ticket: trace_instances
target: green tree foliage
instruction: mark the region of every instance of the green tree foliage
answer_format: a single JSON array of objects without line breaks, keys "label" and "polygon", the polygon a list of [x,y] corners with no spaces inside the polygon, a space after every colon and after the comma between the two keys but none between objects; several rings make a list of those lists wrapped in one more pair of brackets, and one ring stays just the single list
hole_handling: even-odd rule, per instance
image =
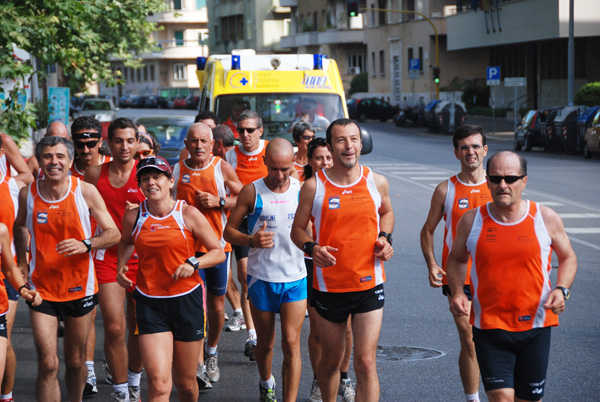
[{"label": "green tree foliage", "polygon": [[[16,102],[17,93],[23,90],[22,83],[35,73],[41,81],[45,76],[47,65],[58,64],[71,79],[86,83],[102,82],[109,86],[117,84],[121,79],[111,71],[110,56],[123,59],[127,65],[134,66],[141,64],[137,55],[152,49],[151,34],[157,27],[146,20],[148,15],[162,10],[165,4],[163,0],[2,0],[0,7],[0,78],[18,83],[13,89],[5,94],[4,110],[0,113],[0,128],[15,138],[23,138],[35,124],[35,105],[29,104],[24,108]],[[23,49],[41,63],[35,64],[30,61],[18,61],[13,55],[13,46]]]},{"label": "green tree foliage", "polygon": [[368,92],[368,75],[366,71],[362,73],[358,74],[353,77],[350,84],[349,95],[360,92]]},{"label": "green tree foliage", "polygon": [[593,82],[585,85],[575,94],[574,101],[576,105],[593,106],[600,105],[600,82]]}]

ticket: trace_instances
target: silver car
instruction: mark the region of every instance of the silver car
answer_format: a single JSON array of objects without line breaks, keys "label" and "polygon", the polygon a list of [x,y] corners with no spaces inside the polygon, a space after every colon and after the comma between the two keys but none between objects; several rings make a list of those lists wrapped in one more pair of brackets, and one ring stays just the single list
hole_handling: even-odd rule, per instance
[{"label": "silver car", "polygon": [[116,115],[118,110],[111,99],[101,98],[88,98],[83,101],[79,110],[78,116],[86,115],[91,116],[95,118],[101,122],[110,122],[116,119]]}]

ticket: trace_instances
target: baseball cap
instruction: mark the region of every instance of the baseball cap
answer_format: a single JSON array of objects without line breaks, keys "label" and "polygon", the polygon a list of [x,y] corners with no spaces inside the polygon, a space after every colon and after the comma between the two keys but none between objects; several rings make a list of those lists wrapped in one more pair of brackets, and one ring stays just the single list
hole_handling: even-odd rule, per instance
[{"label": "baseball cap", "polygon": [[172,175],[172,171],[170,166],[168,162],[163,158],[159,156],[151,156],[139,161],[137,165],[137,175],[139,176],[141,171],[146,168],[153,168]]}]

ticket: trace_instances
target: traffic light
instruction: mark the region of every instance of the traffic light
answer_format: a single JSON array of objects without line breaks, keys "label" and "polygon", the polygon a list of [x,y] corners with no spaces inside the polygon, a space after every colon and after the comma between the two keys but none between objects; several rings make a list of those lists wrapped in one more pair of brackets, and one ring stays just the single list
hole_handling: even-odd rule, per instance
[{"label": "traffic light", "polygon": [[436,85],[439,84],[440,80],[440,68],[438,67],[434,67],[433,70],[433,76],[434,82]]},{"label": "traffic light", "polygon": [[359,13],[359,1],[357,0],[347,0],[347,13],[348,17],[354,17],[358,15]]}]

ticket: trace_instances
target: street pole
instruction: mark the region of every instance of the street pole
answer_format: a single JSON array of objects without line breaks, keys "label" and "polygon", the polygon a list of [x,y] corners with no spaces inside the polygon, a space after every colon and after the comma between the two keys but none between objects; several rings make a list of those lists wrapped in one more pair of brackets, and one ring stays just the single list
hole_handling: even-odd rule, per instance
[{"label": "street pole", "polygon": [[574,57],[575,59],[574,46],[574,0],[570,0],[569,5],[569,28],[568,51],[568,103],[569,107],[574,105],[574,74],[575,64]]},{"label": "street pole", "polygon": [[[432,27],[434,31],[435,37],[435,67],[439,67],[439,41],[437,29],[433,23],[428,17],[421,13],[415,11],[405,10],[386,9],[380,8],[360,8],[361,11],[382,12],[392,12],[412,14],[418,15],[422,17],[429,22]],[[435,99],[439,99],[439,83],[435,83],[436,91],[436,95]]]},{"label": "street pole", "polygon": [[517,91],[518,87],[515,86],[514,105],[513,109],[514,113],[514,130],[516,133],[517,123]]}]

